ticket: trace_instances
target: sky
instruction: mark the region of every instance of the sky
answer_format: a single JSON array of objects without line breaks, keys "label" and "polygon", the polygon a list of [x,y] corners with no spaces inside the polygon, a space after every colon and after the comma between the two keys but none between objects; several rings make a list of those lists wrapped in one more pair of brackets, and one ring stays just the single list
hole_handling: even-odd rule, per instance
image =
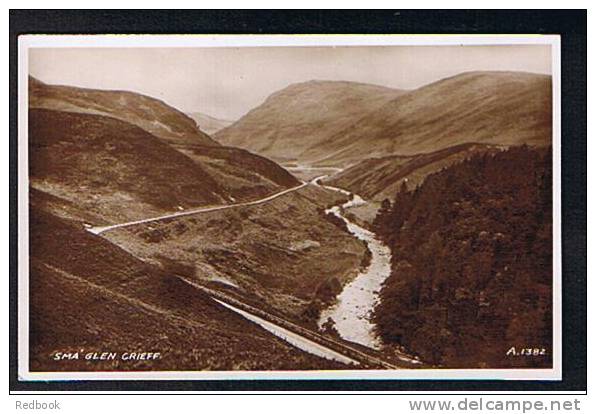
[{"label": "sky", "polygon": [[550,46],[536,45],[518,45],[514,46],[417,46],[263,47],[191,48],[44,48],[30,49],[29,70],[31,75],[46,83],[102,89],[129,90],[158,98],[184,112],[201,112],[221,119],[235,120],[264,101],[269,95],[293,83],[314,80],[337,80],[363,82],[401,89],[413,89],[462,72],[477,70],[507,70],[551,74]]}]

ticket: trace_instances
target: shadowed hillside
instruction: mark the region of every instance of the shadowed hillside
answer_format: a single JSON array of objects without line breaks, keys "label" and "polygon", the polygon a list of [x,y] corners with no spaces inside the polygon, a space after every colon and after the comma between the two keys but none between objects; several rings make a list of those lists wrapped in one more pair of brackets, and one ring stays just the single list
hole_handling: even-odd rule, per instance
[{"label": "shadowed hillside", "polygon": [[[108,91],[48,85],[29,76],[29,102],[34,131],[38,136],[33,138],[42,143],[46,132],[59,141],[73,141],[69,146],[63,142],[53,146],[52,151],[44,153],[45,146],[40,147],[40,154],[34,154],[38,161],[43,158],[41,168],[56,175],[50,163],[56,161],[65,165],[77,158],[80,165],[69,165],[74,171],[81,167],[85,172],[81,174],[83,180],[91,180],[102,186],[115,177],[120,182],[112,185],[129,186],[135,192],[154,193],[148,204],[138,206],[140,210],[153,214],[159,211],[154,208],[170,211],[191,206],[254,200],[299,184],[293,176],[272,161],[240,149],[221,146],[199,130],[194,120],[160,101],[140,94],[122,91]],[[115,189],[111,206],[109,197],[104,202],[112,216],[137,217],[130,207],[135,203],[129,200],[128,189]],[[98,150],[104,154],[95,154],[97,144],[93,138],[104,126],[111,135],[109,145],[104,135],[105,147]],[[93,182],[86,188],[73,188],[74,192],[87,193],[95,191],[97,196],[109,188],[94,188]],[[80,119],[86,119],[86,126],[79,125],[74,137],[72,128],[59,124],[67,119],[72,119],[75,124],[81,124]],[[65,195],[69,190],[45,187],[45,191]],[[136,173],[122,175],[117,170],[125,167],[129,170],[134,169]],[[138,198],[136,193],[134,200],[146,203],[146,197]],[[111,172],[112,157],[118,160]],[[74,153],[78,151],[88,152],[86,156]],[[47,108],[54,112],[36,112]],[[47,114],[41,120],[37,113]],[[93,160],[89,165],[83,157]],[[170,164],[163,167],[160,160]],[[68,134],[64,137],[60,136],[63,131]]]},{"label": "shadowed hillside", "polygon": [[[104,239],[86,232],[75,222],[57,217],[48,211],[47,199],[34,192],[31,198],[30,227],[30,365],[32,371],[125,370],[259,370],[338,369],[344,366],[302,352],[241,317],[218,305],[202,293],[172,275],[145,263]],[[53,361],[55,352],[160,352],[161,358],[154,361],[86,361],[83,354],[78,360]]]},{"label": "shadowed hillside", "polygon": [[218,145],[209,136],[199,130],[193,120],[183,113],[159,100],[137,93],[126,91],[109,91],[65,86],[49,85],[29,76],[29,107],[71,112],[109,116],[142,128],[153,135],[172,144],[191,143],[205,145]]},{"label": "shadowed hillside", "polygon": [[299,185],[299,181],[294,176],[274,162],[266,158],[236,147],[215,146],[186,145],[177,147],[178,150],[204,167],[214,179],[231,193],[235,201],[244,201],[257,199],[281,190]]},{"label": "shadowed hillside", "polygon": [[31,109],[29,115],[30,173],[32,185],[49,193],[68,199],[80,206],[116,221],[145,216],[159,212],[199,205],[224,203],[230,200],[230,193],[216,182],[200,165],[142,129],[111,117],[37,109]]},{"label": "shadowed hillside", "polygon": [[29,115],[30,175],[34,187],[81,205],[110,221],[125,221],[202,205],[224,204],[236,201],[253,200],[299,183],[293,176],[269,160],[233,148],[199,146],[197,152],[202,154],[202,163],[186,155],[142,129],[111,117],[40,109],[31,109]]}]

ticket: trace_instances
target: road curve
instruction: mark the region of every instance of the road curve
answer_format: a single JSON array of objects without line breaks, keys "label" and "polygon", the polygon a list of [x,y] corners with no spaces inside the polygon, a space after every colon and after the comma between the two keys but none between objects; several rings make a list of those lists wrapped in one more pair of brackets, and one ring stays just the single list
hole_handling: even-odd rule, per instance
[{"label": "road curve", "polygon": [[323,178],[324,176],[317,177],[308,182],[303,182],[299,185],[282,191],[261,199],[253,201],[232,204],[213,207],[202,208],[178,212],[160,216],[154,217],[123,223],[105,226],[97,226],[86,228],[86,230],[94,234],[98,235],[105,232],[120,228],[141,224],[168,219],[185,216],[223,210],[240,207],[258,205],[271,201],[286,194],[296,191]]},{"label": "road curve", "polygon": [[[268,331],[294,346],[306,352],[325,358],[338,361],[350,365],[359,365],[363,362],[381,367],[385,369],[403,369],[401,367],[372,356],[329,338],[325,338],[318,334],[307,330],[273,315],[267,315],[268,320],[247,311],[253,307],[242,309],[230,304],[230,298],[221,295],[211,290],[181,278],[185,282],[196,288],[206,291],[213,300],[228,309],[259,325],[264,329]],[[114,225],[89,227],[85,230],[97,235],[114,229],[173,218],[246,206],[251,206],[266,203],[284,195],[298,190],[311,184],[320,187],[325,187],[319,181],[329,176],[325,174],[314,178],[309,181],[258,200],[213,207],[202,208],[168,214]],[[328,188],[348,194],[350,193],[344,189]],[[333,344],[336,350],[324,345],[320,342]],[[280,326],[280,324],[293,327],[292,330]],[[248,306],[242,303],[243,307]],[[303,332],[300,334],[294,331]],[[277,323],[271,321],[275,319]]]}]

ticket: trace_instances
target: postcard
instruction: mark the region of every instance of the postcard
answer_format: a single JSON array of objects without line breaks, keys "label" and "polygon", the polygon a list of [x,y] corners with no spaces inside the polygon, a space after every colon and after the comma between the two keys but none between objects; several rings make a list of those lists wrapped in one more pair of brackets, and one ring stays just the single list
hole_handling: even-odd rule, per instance
[{"label": "postcard", "polygon": [[20,380],[261,379],[449,379],[559,380],[561,376],[560,50],[558,36],[272,35],[28,35],[19,37],[19,376]]}]

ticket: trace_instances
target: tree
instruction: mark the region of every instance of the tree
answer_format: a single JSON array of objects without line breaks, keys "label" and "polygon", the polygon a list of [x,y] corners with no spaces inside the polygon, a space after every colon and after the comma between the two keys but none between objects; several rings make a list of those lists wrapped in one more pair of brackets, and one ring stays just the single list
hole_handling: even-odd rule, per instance
[{"label": "tree", "polygon": [[[552,333],[552,172],[550,149],[513,148],[490,155],[475,156],[430,175],[413,191],[408,191],[405,179],[401,184],[394,201],[384,200],[375,221],[377,232],[392,250],[392,270],[380,293],[381,299],[372,316],[384,341],[398,343],[435,363],[464,365],[483,362],[489,367],[503,368],[515,365],[514,359],[502,357],[499,350],[512,343],[525,343],[533,338],[547,345]],[[550,359],[544,358],[535,362],[535,366],[546,367]],[[465,358],[457,357],[465,338]],[[447,310],[448,318],[441,319],[442,310]],[[523,324],[525,314],[532,325]]]}]

